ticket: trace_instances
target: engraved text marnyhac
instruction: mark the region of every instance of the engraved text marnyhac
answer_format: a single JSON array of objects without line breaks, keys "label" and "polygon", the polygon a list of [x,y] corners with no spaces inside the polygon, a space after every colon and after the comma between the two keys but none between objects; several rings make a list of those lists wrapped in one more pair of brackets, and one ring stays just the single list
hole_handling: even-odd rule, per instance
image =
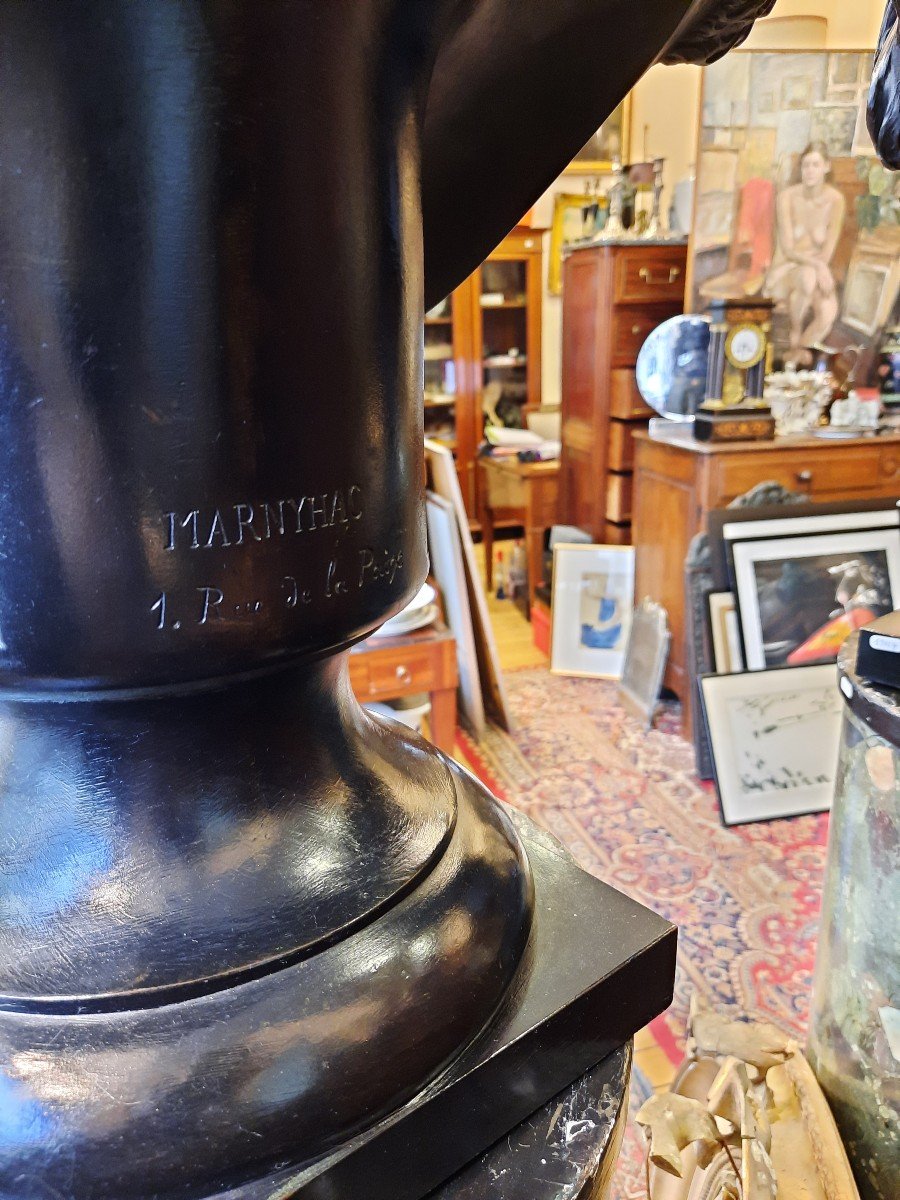
[{"label": "engraved text marnyhac", "polygon": [[362,491],[356,484],[321,495],[261,502],[257,504],[241,503],[209,510],[195,509],[185,513],[172,511],[162,514],[166,532],[165,550],[188,549],[193,550],[229,547],[335,527],[347,527],[362,518]]}]

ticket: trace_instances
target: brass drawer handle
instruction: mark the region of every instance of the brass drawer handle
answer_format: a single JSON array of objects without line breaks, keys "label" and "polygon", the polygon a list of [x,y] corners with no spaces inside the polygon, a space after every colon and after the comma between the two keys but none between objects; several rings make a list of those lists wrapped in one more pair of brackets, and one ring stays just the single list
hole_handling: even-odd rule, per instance
[{"label": "brass drawer handle", "polygon": [[405,684],[409,684],[412,680],[412,674],[406,666],[402,665],[398,665],[396,669],[396,676],[399,682]]},{"label": "brass drawer handle", "polygon": [[812,470],[806,469],[800,471],[796,472],[796,481],[799,483],[811,483],[813,478]]},{"label": "brass drawer handle", "polygon": [[631,334],[637,336],[642,332],[642,326],[639,324],[634,324],[631,328]]},{"label": "brass drawer handle", "polygon": [[639,269],[639,276],[643,281],[649,285],[659,284],[660,285],[673,284],[679,277],[681,273],[681,268],[677,266],[672,266],[668,268],[668,280],[658,279],[654,278],[653,272],[651,268],[644,266]]}]

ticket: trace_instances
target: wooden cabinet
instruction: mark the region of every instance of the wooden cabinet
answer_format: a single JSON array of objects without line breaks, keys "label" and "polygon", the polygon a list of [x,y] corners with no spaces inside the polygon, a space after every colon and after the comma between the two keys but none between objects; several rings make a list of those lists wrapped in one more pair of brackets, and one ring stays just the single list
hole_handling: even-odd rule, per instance
[{"label": "wooden cabinet", "polygon": [[483,438],[485,404],[498,411],[506,423],[524,423],[524,409],[540,405],[541,355],[542,230],[518,226],[465,282],[425,317],[425,434],[449,446],[454,454],[466,511],[471,519],[477,518],[479,479],[475,468],[477,449]]},{"label": "wooden cabinet", "polygon": [[562,443],[559,520],[586,529],[597,541],[626,544],[630,541],[633,491],[634,433],[645,428],[652,411],[645,405],[637,389],[634,370],[637,355],[646,338],[660,322],[682,311],[686,257],[684,244],[610,243],[579,247],[568,254],[563,266]]},{"label": "wooden cabinet", "polygon": [[900,435],[837,442],[813,438],[786,438],[770,442],[720,444],[700,443],[690,439],[666,441],[653,439],[644,431],[635,435],[634,512],[633,532],[636,549],[635,597],[649,596],[666,607],[673,636],[665,683],[686,703],[689,683],[686,670],[684,564],[691,538],[706,527],[707,512],[722,507],[761,482],[774,481],[792,491],[806,493],[812,501],[835,501],[855,499],[896,499],[900,493]]}]

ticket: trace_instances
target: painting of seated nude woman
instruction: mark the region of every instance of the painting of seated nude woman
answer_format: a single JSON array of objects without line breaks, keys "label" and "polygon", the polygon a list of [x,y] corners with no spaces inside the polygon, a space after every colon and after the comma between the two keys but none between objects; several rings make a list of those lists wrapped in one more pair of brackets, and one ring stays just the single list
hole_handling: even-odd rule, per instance
[{"label": "painting of seated nude woman", "polygon": [[773,365],[812,366],[820,347],[843,353],[842,364],[870,362],[866,346],[876,347],[900,291],[900,182],[878,164],[864,124],[865,103],[872,62],[871,53],[862,51],[772,51],[736,50],[704,70],[693,227],[690,248],[687,311],[704,312],[712,300],[750,300],[766,296],[775,302],[772,325]]},{"label": "painting of seated nude woman", "polygon": [[805,366],[811,361],[810,347],[826,342],[839,313],[837,287],[831,264],[843,229],[846,207],[845,196],[828,182],[831,164],[827,146],[822,141],[809,143],[801,154],[799,165],[800,181],[783,189],[776,200],[776,252],[764,286],[764,293],[786,308],[791,334],[785,357]]}]

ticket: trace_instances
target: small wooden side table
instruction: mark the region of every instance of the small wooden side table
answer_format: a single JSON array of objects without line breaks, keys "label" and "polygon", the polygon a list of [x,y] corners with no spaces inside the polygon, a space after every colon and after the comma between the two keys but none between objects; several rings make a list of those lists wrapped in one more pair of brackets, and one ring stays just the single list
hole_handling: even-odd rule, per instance
[{"label": "small wooden side table", "polygon": [[372,637],[352,648],[349,657],[351,686],[360,702],[386,701],[414,694],[428,692],[431,701],[430,730],[432,743],[445,753],[452,754],[455,739],[458,674],[455,638],[441,620],[423,629],[392,637]]},{"label": "small wooden side table", "polygon": [[484,457],[478,460],[481,477],[479,518],[485,552],[487,589],[491,591],[493,580],[493,536],[495,523],[515,521],[524,527],[527,564],[529,612],[535,588],[540,581],[540,567],[546,529],[556,523],[559,485],[559,461],[521,463],[517,459]]}]

